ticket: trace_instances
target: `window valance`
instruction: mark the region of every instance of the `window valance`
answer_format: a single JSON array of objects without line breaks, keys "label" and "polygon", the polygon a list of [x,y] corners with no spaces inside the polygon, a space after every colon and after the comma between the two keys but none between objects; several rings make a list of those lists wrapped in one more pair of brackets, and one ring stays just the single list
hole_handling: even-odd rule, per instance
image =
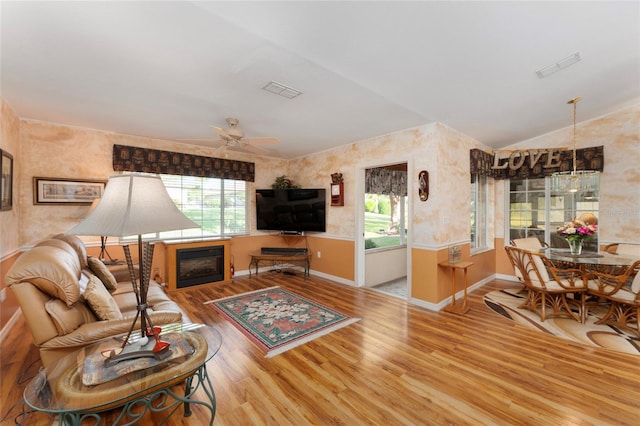
[{"label": "window valance", "polygon": [[205,177],[255,182],[255,163],[247,162],[166,151],[113,144],[113,165],[114,171],[129,171],[162,174]]},{"label": "window valance", "polygon": [[372,194],[388,194],[392,193],[398,196],[407,196],[407,172],[402,170],[394,170],[383,168],[365,169],[365,192]]},{"label": "window valance", "polygon": [[[509,156],[496,158],[496,154],[491,154],[478,149],[470,149],[470,173],[483,175],[497,179],[523,179],[542,178],[557,172],[573,171],[573,150],[559,150],[551,148],[547,149],[516,150],[512,151]],[[576,170],[590,170],[602,172],[604,167],[604,146],[596,146],[576,150]]]}]

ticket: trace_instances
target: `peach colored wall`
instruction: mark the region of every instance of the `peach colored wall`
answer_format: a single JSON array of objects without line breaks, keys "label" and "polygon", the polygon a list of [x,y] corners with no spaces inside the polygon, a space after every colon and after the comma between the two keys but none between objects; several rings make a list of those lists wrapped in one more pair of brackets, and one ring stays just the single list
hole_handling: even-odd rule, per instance
[{"label": "peach colored wall", "polygon": [[[230,152],[230,158],[255,162],[257,182],[250,184],[250,190],[269,186],[276,176],[286,174],[302,186],[329,187],[331,172],[342,172],[345,179],[345,207],[327,207],[327,233],[309,238],[311,251],[322,250],[322,258],[313,257],[311,269],[348,280],[355,280],[356,213],[359,202],[356,198],[357,175],[362,168],[405,161],[409,163],[410,191],[414,190],[417,173],[421,170],[430,171],[430,196],[427,202],[420,202],[415,196],[410,206],[412,237],[412,291],[415,298],[437,303],[449,295],[449,279],[437,266],[438,260],[446,260],[446,248],[452,244],[468,244],[468,225],[469,149],[474,148],[489,150],[486,146],[440,123],[434,123],[372,138],[289,161]],[[19,206],[20,231],[11,244],[15,248],[31,245],[47,236],[66,231],[84,217],[88,208],[83,206],[33,206],[32,182],[33,176],[106,179],[112,174],[111,151],[114,143],[213,156],[213,149],[186,145],[174,142],[21,119],[19,128],[10,132],[9,139],[19,137],[20,156],[14,203]],[[596,120],[580,124],[578,139],[581,146],[605,145],[605,171],[602,176],[601,205],[607,206],[601,213],[601,240],[637,242],[638,238],[638,195],[630,192],[640,181],[637,169],[639,138],[639,106],[635,105]],[[490,213],[494,218],[489,227],[489,239],[497,244],[496,250],[474,256],[465,251],[464,260],[476,261],[479,268],[470,269],[470,277],[481,279],[498,271],[506,271],[503,254],[505,214],[503,182],[496,182],[491,189]],[[249,261],[248,253],[259,247],[276,244],[273,236],[255,232],[254,200],[250,199],[250,236],[233,239],[232,248],[237,270],[246,269]],[[566,146],[569,128],[513,145],[531,147]],[[95,246],[98,240],[87,237],[86,241]],[[3,146],[8,142],[3,128]],[[3,113],[8,107],[3,102]]]},{"label": "peach colored wall", "polygon": [[[470,183],[469,160],[469,149],[474,148],[489,149],[478,142],[440,123],[433,123],[372,138],[297,159],[294,177],[304,184],[316,182],[330,182],[330,173],[342,172],[345,183],[345,207],[328,207],[328,234],[353,241],[354,248],[357,239],[356,218],[358,210],[356,195],[356,183],[361,177],[357,175],[362,168],[402,162],[408,162],[410,201],[410,229],[413,254],[419,257],[420,261],[412,260],[411,284],[413,297],[431,302],[438,302],[450,294],[450,285],[447,277],[440,273],[436,259],[439,251],[453,244],[469,244],[469,187]],[[425,203],[415,196],[417,176],[420,170],[428,170],[430,175],[430,197]],[[491,265],[478,275],[493,274],[495,268]],[[488,234],[491,241],[494,234],[494,223],[489,224]],[[490,183],[491,204],[494,197],[494,187]],[[424,264],[422,256],[431,259]]]},{"label": "peach colored wall", "polygon": [[[120,134],[90,129],[84,129],[61,125],[30,120],[21,120],[21,150],[24,158],[29,158],[29,162],[24,162],[19,182],[21,190],[20,202],[23,207],[21,214],[23,224],[20,235],[20,244],[28,246],[47,236],[67,231],[87,214],[88,206],[53,206],[33,205],[32,200],[33,195],[32,182],[34,176],[47,177],[108,179],[114,172],[112,165],[112,144],[137,146],[210,156],[214,155],[214,148],[199,147],[168,141]],[[256,182],[249,184],[250,190],[270,185],[277,175],[287,173],[288,161],[229,151],[229,158],[254,162],[256,166]],[[255,227],[253,200],[251,200],[250,216],[250,226]],[[88,242],[96,242],[97,238],[83,237]],[[47,229],[47,235],[43,235],[42,229]]]},{"label": "peach colored wall", "polygon": [[[19,254],[20,244],[19,236],[21,209],[18,201],[20,189],[17,179],[21,169],[20,138],[20,122],[10,105],[0,99],[0,149],[4,150],[13,156],[14,179],[13,186],[12,210],[0,211],[0,290],[6,289],[4,277],[8,269]],[[11,291],[6,291],[7,298],[0,306],[0,328],[1,330],[18,309],[18,305]]]},{"label": "peach colored wall", "polygon": [[[600,177],[599,244],[607,244],[617,242],[640,243],[640,169],[637,165],[640,161],[640,101],[631,106],[598,118],[578,123],[576,127],[576,144],[578,148],[604,145],[604,170]],[[567,146],[571,148],[573,127],[571,125],[566,128],[512,145],[508,149],[529,147],[544,148]],[[504,199],[505,187],[501,185],[501,194],[496,197]],[[504,230],[505,216],[500,224]],[[578,117],[581,109],[578,105]]]}]

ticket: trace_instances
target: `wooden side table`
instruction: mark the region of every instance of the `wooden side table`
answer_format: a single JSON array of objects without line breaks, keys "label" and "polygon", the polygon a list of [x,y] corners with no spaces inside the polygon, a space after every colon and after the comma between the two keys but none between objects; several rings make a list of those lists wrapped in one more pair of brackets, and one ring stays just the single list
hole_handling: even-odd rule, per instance
[{"label": "wooden side table", "polygon": [[[465,314],[470,309],[467,305],[467,292],[468,282],[467,271],[469,267],[473,265],[473,262],[456,262],[458,263],[440,262],[439,266],[449,269],[452,277],[451,287],[452,289],[451,304],[444,309],[444,311],[461,315]],[[455,297],[456,289],[456,270],[460,269],[464,271],[464,293],[462,305],[457,305]]]}]

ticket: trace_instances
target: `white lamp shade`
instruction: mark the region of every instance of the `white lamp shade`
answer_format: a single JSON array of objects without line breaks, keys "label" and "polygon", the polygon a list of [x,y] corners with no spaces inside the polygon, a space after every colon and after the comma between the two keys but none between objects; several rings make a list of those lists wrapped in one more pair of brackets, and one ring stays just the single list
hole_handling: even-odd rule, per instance
[{"label": "white lamp shade", "polygon": [[66,234],[85,235],[112,236],[122,237],[182,229],[197,228],[200,227],[180,211],[170,197],[161,179],[156,176],[133,174],[117,175],[110,177],[103,195],[98,204],[82,222],[69,230]]}]

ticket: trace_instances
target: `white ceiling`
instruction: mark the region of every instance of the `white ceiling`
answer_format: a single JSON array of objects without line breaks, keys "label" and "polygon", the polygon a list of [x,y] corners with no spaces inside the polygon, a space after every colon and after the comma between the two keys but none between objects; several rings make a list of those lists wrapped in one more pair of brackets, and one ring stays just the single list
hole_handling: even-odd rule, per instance
[{"label": "white ceiling", "polygon": [[[273,157],[292,158],[371,137],[436,121],[441,122],[490,146],[498,148],[571,125],[572,108],[565,101],[580,95],[584,99],[578,106],[578,122],[600,116],[636,101],[640,94],[640,2],[576,2],[212,2],[1,2],[1,57],[0,94],[20,117],[171,140],[215,137],[209,125],[225,127],[225,117],[236,117],[248,137],[278,137],[281,143],[270,150]],[[583,60],[542,80],[535,71],[579,51]],[[291,101],[260,89],[272,79],[300,90],[304,93]]]}]

